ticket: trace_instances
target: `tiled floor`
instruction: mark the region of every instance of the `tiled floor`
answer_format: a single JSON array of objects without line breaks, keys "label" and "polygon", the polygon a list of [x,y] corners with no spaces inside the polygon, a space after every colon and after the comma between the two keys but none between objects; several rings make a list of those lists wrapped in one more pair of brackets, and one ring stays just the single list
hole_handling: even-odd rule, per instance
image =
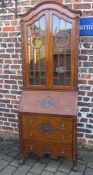
[{"label": "tiled floor", "polygon": [[36,156],[29,156],[27,157],[24,165],[19,165],[18,162],[18,147],[17,145],[13,143],[8,141],[9,142],[0,142],[0,175],[93,175],[93,152],[85,149],[81,149],[79,150],[78,163],[78,172],[73,172],[72,169],[72,165],[70,160],[66,159],[67,158],[51,159],[50,157],[46,156],[42,158],[40,158]]}]

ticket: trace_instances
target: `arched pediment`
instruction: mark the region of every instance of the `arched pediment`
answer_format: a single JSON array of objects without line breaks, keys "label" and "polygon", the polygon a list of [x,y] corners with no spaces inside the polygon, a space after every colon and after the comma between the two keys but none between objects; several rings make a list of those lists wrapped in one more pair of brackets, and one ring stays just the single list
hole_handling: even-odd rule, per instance
[{"label": "arched pediment", "polygon": [[73,19],[79,17],[80,17],[81,13],[80,11],[73,10],[68,7],[64,5],[63,6],[62,0],[46,0],[44,1],[39,3],[30,9],[26,14],[20,15],[20,16],[25,22],[30,20],[35,16],[36,16],[41,12],[47,10],[55,10],[59,12],[64,15]]}]

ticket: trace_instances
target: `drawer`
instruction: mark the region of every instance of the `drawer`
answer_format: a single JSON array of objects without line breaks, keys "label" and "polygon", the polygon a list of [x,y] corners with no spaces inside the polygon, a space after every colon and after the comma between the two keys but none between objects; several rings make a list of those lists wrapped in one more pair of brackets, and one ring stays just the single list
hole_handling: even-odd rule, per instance
[{"label": "drawer", "polygon": [[33,153],[39,155],[49,154],[57,157],[58,156],[69,156],[67,157],[72,158],[72,146],[71,144],[65,145],[67,144],[56,143],[52,144],[54,143],[44,142],[39,142],[31,141],[33,142],[29,141],[25,141],[23,145],[23,149],[24,153],[30,153],[28,152]]},{"label": "drawer", "polygon": [[56,157],[57,157],[60,156],[58,157],[63,156],[69,156],[67,157],[72,158],[72,145],[70,144],[64,144],[58,143],[60,144],[54,144],[56,145],[50,144],[48,148],[52,154]]},{"label": "drawer", "polygon": [[72,118],[67,117],[69,118],[65,117],[61,117],[57,116],[59,117],[54,117],[52,118],[51,116],[49,121],[51,125],[58,129],[63,131],[65,130],[68,131],[66,130],[71,131],[72,131],[72,127],[73,123]]},{"label": "drawer", "polygon": [[72,143],[72,132],[71,132],[68,130],[62,131],[58,130],[54,130],[53,132],[53,130],[49,132],[43,132],[38,129],[29,127],[25,127],[24,125],[23,130],[23,135],[22,133],[23,137],[23,140],[30,140],[34,139],[35,140],[43,140],[47,141],[45,140],[49,141],[49,140],[53,142],[60,142],[65,143],[63,142]]},{"label": "drawer", "polygon": [[23,152],[26,153],[30,153],[28,152],[33,153],[37,155],[43,154],[43,153],[45,149],[46,144],[43,142],[42,141],[42,145],[40,142],[30,141],[24,141],[23,144]]},{"label": "drawer", "polygon": [[34,126],[33,127],[37,124],[43,123],[48,119],[43,116],[39,116],[27,115],[23,115],[22,118],[22,124],[25,126],[32,126],[30,127]]},{"label": "drawer", "polygon": [[43,116],[35,116],[31,115],[33,116],[27,115],[23,115],[22,118],[22,122],[23,126],[30,126],[32,128],[36,128],[36,129],[40,128],[42,129],[44,125],[50,125],[51,129],[58,130],[65,130],[72,131],[72,124],[73,126],[72,118],[66,117],[62,117],[58,116],[54,117],[50,115],[51,116],[45,116],[47,115]]}]

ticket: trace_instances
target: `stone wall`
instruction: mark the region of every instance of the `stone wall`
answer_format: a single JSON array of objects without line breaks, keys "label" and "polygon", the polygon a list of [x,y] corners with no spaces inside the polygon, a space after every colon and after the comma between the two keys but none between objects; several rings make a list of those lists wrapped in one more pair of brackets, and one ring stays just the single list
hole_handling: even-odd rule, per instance
[{"label": "stone wall", "polygon": [[[18,135],[18,122],[17,113],[19,104],[20,96],[23,87],[22,74],[22,59],[21,46],[20,23],[20,18],[18,17],[16,18],[14,14],[11,12],[7,10],[3,9],[0,8],[0,133],[5,135],[3,136],[9,136]],[[79,89],[78,96],[78,138],[80,142],[84,143],[93,144],[93,89],[93,37],[86,37],[82,36],[81,38],[80,36],[80,45],[79,68],[79,78],[78,85]],[[82,11],[82,16],[92,16],[93,14],[93,0],[63,0],[63,3],[73,9],[80,10]],[[20,13],[24,13],[28,11],[31,7],[37,3],[38,3],[42,0],[19,0],[18,3],[18,12]],[[10,4],[8,6],[9,9],[14,10],[15,4],[15,2],[16,1],[12,0]]]}]

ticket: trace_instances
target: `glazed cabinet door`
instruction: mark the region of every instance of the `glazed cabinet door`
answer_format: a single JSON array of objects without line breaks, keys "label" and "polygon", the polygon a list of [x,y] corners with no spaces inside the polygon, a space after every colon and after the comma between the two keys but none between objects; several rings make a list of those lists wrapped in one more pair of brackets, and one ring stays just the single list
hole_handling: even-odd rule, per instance
[{"label": "glazed cabinet door", "polygon": [[75,76],[74,77],[75,71],[74,73],[75,65],[75,46],[76,42],[75,37],[76,33],[75,32],[75,19],[72,19],[55,10],[44,10],[46,11],[42,11],[36,16],[24,23],[23,22],[24,34],[24,48],[25,50],[24,61],[23,68],[24,80],[24,84],[26,88],[37,89],[62,89],[73,90],[74,88]]},{"label": "glazed cabinet door", "polygon": [[50,36],[50,46],[51,50],[50,55],[50,63],[51,67],[50,72],[51,77],[50,82],[52,90],[53,89],[68,89],[73,90],[74,86],[74,74],[75,56],[75,49],[74,51],[75,41],[73,36],[75,33],[75,25],[73,20],[66,16],[57,12],[58,11],[51,10],[50,15],[50,24],[51,22],[50,31],[51,31]]},{"label": "glazed cabinet door", "polygon": [[47,42],[47,38],[46,21],[46,16],[47,14],[45,12],[40,14],[36,18],[28,22],[27,22],[25,27],[27,32],[25,35],[26,45],[25,43],[26,59],[26,81],[25,83],[27,87],[34,87],[38,88],[40,87],[45,88],[46,84],[47,84],[46,79],[47,59],[47,45],[46,47]]}]

